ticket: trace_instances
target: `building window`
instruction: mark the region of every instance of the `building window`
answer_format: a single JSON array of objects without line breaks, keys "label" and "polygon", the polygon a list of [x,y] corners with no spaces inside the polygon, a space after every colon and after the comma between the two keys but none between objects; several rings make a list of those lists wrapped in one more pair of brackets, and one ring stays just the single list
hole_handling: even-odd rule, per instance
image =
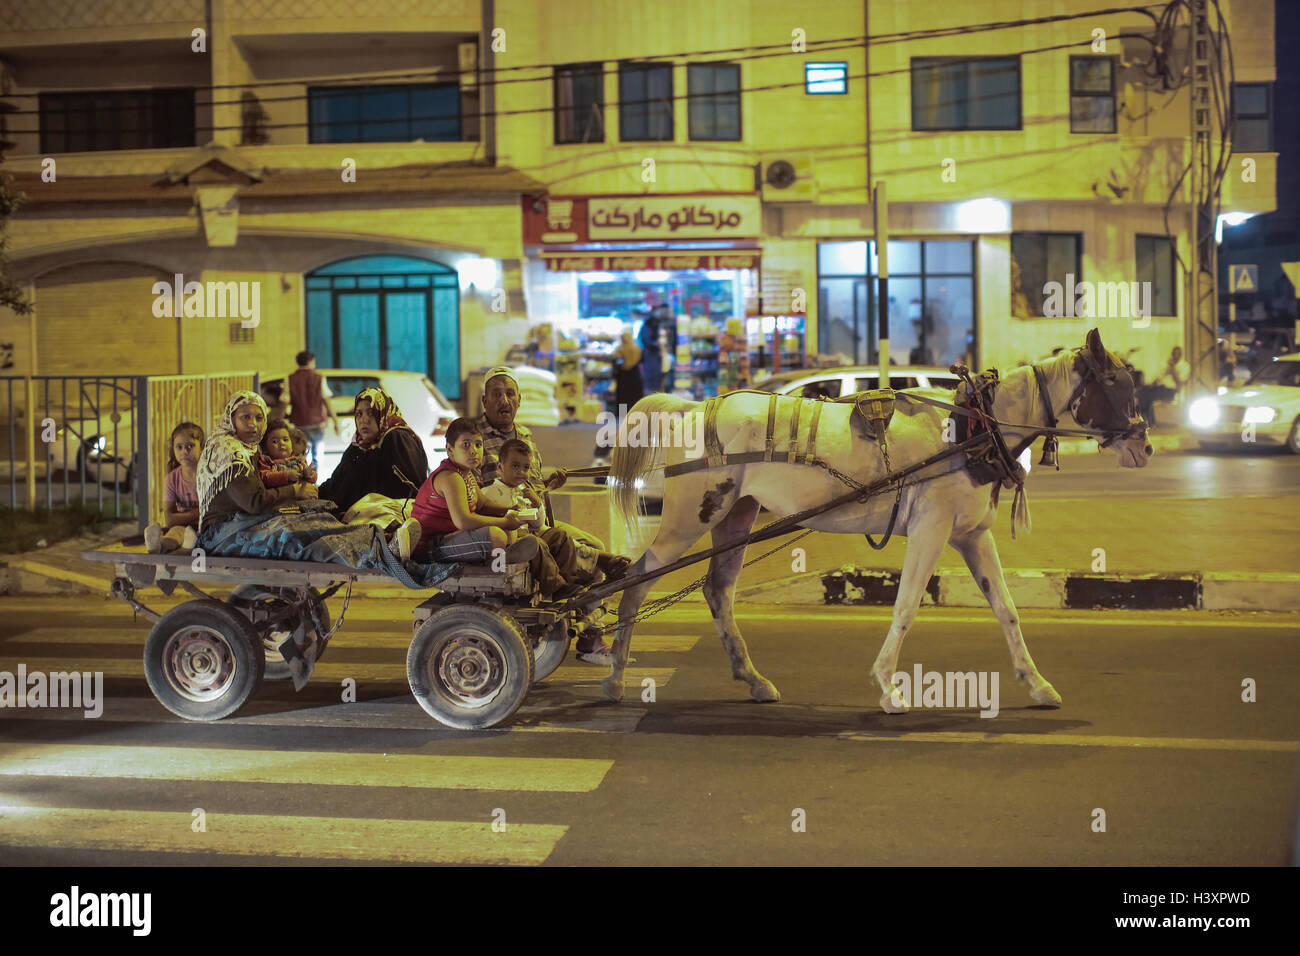
[{"label": "building window", "polygon": [[733,64],[690,64],[687,69],[689,129],[690,140],[740,141],[741,132],[740,66]]},{"label": "building window", "polygon": [[[970,240],[901,240],[889,242],[889,274],[887,285],[891,354],[899,365],[946,366],[958,361],[975,362],[975,305],[974,242]],[[849,364],[869,364],[878,361],[878,261],[875,242],[858,241],[820,243],[818,247],[819,298],[818,351],[829,355],[842,354]]]},{"label": "building window", "polygon": [[1075,133],[1116,133],[1116,89],[1115,56],[1070,56],[1070,130]]},{"label": "building window", "polygon": [[805,94],[847,94],[848,70],[847,62],[839,62],[817,62],[805,63]]},{"label": "building window", "polygon": [[1013,316],[1023,318],[1044,316],[1044,301],[1052,291],[1046,288],[1049,282],[1059,283],[1062,295],[1082,280],[1081,258],[1082,252],[1082,233],[1019,232],[1011,234],[1011,311]]},{"label": "building window", "polygon": [[417,140],[444,142],[461,140],[460,93],[458,83],[446,83],[309,88],[309,143],[405,142]]},{"label": "building window", "polygon": [[48,153],[187,147],[195,146],[195,102],[193,89],[156,89],[151,90],[79,92],[75,93],[41,93],[39,98],[41,152]]},{"label": "building window", "polygon": [[1004,130],[1021,128],[1021,73],[1019,57],[952,58],[948,57],[913,57],[911,64],[912,130]]},{"label": "building window", "polygon": [[556,144],[587,143],[605,142],[604,109],[604,72],[602,63],[586,63],[556,67],[554,72],[553,89],[555,114],[554,135]]},{"label": "building window", "polygon": [[672,65],[625,63],[619,66],[620,111],[620,139],[624,141],[673,141],[673,136]]},{"label": "building window", "polygon": [[1273,152],[1272,129],[1272,83],[1233,84],[1233,105],[1234,127],[1232,138],[1232,149],[1234,153]]},{"label": "building window", "polygon": [[1174,243],[1171,237],[1139,234],[1136,238],[1136,255],[1137,277],[1139,283],[1150,283],[1150,292],[1149,302],[1152,316],[1176,316],[1176,281]]}]

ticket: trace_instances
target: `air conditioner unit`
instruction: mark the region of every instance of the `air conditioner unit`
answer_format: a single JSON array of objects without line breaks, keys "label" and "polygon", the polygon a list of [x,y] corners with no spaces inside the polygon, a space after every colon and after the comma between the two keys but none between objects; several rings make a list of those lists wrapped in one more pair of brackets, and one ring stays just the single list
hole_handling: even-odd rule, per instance
[{"label": "air conditioner unit", "polygon": [[816,198],[816,184],[812,157],[802,158],[774,158],[760,162],[756,168],[757,189],[761,189],[763,202],[813,202]]}]

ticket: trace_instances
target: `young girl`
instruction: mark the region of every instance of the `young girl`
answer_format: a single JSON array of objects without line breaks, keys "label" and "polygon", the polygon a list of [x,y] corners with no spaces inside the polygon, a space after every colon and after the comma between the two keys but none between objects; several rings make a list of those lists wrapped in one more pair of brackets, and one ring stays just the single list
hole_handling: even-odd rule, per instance
[{"label": "young girl", "polygon": [[261,445],[262,452],[258,459],[258,469],[264,485],[269,488],[292,484],[301,481],[316,483],[317,469],[294,451],[291,425],[282,419],[274,419],[269,423]]},{"label": "young girl", "polygon": [[195,423],[183,422],[172,431],[169,443],[171,454],[168,464],[169,472],[165,480],[164,505],[164,518],[167,528],[165,534],[159,524],[151,524],[145,531],[145,540],[150,553],[168,553],[179,548],[188,551],[194,547],[199,519],[199,502],[196,484],[197,466],[204,442],[204,432]]},{"label": "young girl", "polygon": [[523,535],[511,545],[507,533],[525,526],[526,522],[516,510],[490,506],[482,501],[475,471],[483,461],[483,439],[477,423],[470,419],[458,418],[447,429],[448,458],[428,476],[417,494],[411,512],[420,523],[423,533],[417,559],[446,562],[485,563],[491,560],[496,550],[504,548],[506,563],[529,563],[543,595],[548,597],[567,583],[554,557],[535,535]]}]

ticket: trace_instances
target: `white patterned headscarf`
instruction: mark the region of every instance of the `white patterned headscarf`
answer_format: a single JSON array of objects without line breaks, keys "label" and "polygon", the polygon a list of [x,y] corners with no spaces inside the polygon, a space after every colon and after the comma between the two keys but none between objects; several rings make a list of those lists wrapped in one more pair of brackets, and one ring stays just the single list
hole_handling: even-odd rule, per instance
[{"label": "white patterned headscarf", "polygon": [[203,449],[197,468],[197,487],[200,505],[200,530],[203,517],[207,514],[214,499],[235,479],[257,474],[255,462],[259,449],[257,443],[247,444],[238,439],[233,419],[239,408],[248,405],[259,406],[265,415],[268,409],[261,396],[252,391],[241,391],[233,394],[215,425],[212,437]]}]

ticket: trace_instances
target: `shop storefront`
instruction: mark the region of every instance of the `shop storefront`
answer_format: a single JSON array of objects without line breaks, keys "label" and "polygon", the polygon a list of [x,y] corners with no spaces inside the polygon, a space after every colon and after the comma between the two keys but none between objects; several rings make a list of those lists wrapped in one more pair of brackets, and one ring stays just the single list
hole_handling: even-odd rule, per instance
[{"label": "shop storefront", "polygon": [[661,367],[646,374],[648,385],[702,399],[751,383],[751,349],[765,348],[769,365],[771,348],[763,339],[759,295],[761,268],[759,201],[752,195],[550,199],[525,205],[526,289],[533,342],[529,361],[555,370],[560,379],[562,400],[590,407],[612,400],[613,365],[609,357],[626,331],[644,346],[647,361],[659,360]]}]

